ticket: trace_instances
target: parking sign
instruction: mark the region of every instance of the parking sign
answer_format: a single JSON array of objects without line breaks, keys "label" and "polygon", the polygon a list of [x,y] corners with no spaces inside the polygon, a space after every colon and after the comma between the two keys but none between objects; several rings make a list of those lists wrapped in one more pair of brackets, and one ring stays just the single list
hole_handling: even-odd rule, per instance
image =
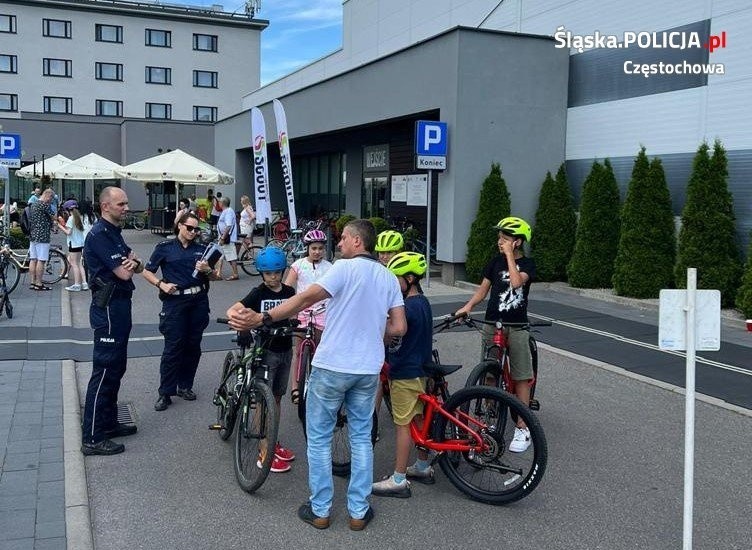
[{"label": "parking sign", "polygon": [[21,150],[21,136],[17,134],[0,134],[0,165],[2,165],[13,168],[20,168]]},{"label": "parking sign", "polygon": [[416,135],[415,139],[416,153],[416,168],[421,169],[437,169],[442,170],[446,168],[446,159],[448,147],[448,134],[446,122],[432,121],[424,121],[420,120],[416,122]]}]

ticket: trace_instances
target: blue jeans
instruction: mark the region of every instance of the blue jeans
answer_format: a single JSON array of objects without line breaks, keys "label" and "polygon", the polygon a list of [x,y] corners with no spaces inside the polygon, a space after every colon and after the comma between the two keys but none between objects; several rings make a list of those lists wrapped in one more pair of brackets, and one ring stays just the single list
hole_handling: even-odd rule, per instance
[{"label": "blue jeans", "polygon": [[332,458],[331,449],[334,429],[339,408],[344,403],[348,421],[351,456],[351,472],[347,495],[347,505],[350,516],[361,520],[368,510],[373,478],[373,448],[371,440],[372,420],[378,378],[378,374],[370,375],[340,373],[314,367],[310,377],[306,405],[307,455],[309,466],[309,486],[311,493],[310,500],[313,512],[320,517],[329,517],[333,498]]}]

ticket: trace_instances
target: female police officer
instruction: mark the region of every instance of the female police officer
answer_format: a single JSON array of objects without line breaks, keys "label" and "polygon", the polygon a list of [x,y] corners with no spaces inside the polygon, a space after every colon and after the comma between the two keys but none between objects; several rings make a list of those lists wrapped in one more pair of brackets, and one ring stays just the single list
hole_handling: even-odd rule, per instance
[{"label": "female police officer", "polygon": [[[176,395],[190,401],[197,399],[192,388],[201,353],[201,343],[203,332],[209,321],[209,305],[208,301],[209,275],[213,270],[203,258],[205,247],[195,242],[196,236],[200,233],[199,220],[195,214],[187,212],[178,219],[175,227],[176,239],[163,241],[157,244],[143,273],[145,279],[159,289],[159,297],[164,302],[158,325],[165,341],[160,367],[159,397],[154,406],[157,411],[166,410],[171,403],[171,396]],[[162,279],[158,279],[154,273],[161,268]]]}]

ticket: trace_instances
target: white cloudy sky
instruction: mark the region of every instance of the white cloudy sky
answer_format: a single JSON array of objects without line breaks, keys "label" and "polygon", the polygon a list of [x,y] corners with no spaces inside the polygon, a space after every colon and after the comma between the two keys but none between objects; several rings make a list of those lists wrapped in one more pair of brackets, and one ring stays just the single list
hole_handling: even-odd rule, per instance
[{"label": "white cloudy sky", "polygon": [[[320,57],[333,51],[341,46],[342,0],[261,0],[261,8],[255,17],[269,21],[269,26],[261,33],[261,80],[262,84],[272,81]],[[226,12],[243,11],[245,2],[240,0],[172,0],[172,3],[179,3],[202,6],[221,4]]]}]

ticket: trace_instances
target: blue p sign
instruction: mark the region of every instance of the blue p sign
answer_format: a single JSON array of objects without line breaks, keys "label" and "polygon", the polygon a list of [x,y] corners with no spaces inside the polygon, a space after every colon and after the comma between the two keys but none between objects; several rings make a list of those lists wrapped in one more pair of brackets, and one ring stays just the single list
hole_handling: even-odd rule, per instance
[{"label": "blue p sign", "polygon": [[427,121],[417,121],[416,126],[416,154],[430,156],[447,156],[447,145],[448,139],[447,126],[447,122]]},{"label": "blue p sign", "polygon": [[12,167],[20,167],[21,149],[21,140],[20,135],[14,134],[0,134],[0,164]]}]

